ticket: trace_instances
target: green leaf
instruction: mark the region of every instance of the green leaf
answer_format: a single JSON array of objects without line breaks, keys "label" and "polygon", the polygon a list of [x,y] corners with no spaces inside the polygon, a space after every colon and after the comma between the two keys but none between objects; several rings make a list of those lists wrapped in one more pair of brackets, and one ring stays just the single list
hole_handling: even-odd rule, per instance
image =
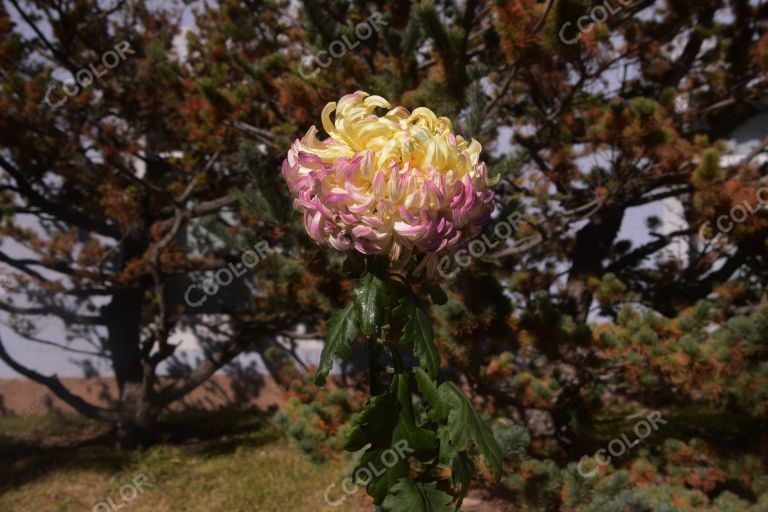
[{"label": "green leaf", "polygon": [[450,411],[447,404],[440,397],[436,383],[426,374],[423,369],[416,367],[413,372],[418,388],[429,406],[427,414],[430,419],[434,421],[440,421],[445,419]]},{"label": "green leaf", "polygon": [[456,505],[456,511],[459,511],[464,498],[467,495],[474,472],[474,465],[470,456],[465,452],[459,452],[453,459],[451,466],[451,485],[458,490],[459,494]]},{"label": "green leaf", "polygon": [[[370,443],[370,446],[361,457],[360,461],[353,474],[358,479],[371,478],[366,487],[369,495],[373,498],[375,503],[381,503],[384,498],[398,479],[408,475],[410,467],[406,456],[411,451],[393,442],[395,427],[399,418],[400,406],[396,392],[391,391],[384,394],[373,397],[365,410],[353,418],[352,427],[345,440],[344,449],[352,451],[357,451]],[[385,463],[383,454],[392,448],[397,456],[396,463],[389,468]],[[387,457],[390,461],[392,455],[388,453]],[[369,471],[371,476],[367,478]]]},{"label": "green leaf", "polygon": [[454,446],[461,446],[460,442],[453,443],[450,438],[451,434],[451,428],[447,425],[441,425],[437,430],[437,436],[440,443],[439,447],[438,462],[442,465],[449,465],[452,461],[461,451]]},{"label": "green leaf", "polygon": [[454,512],[450,504],[452,500],[451,496],[440,490],[436,489],[436,483],[416,483],[406,478],[402,478],[392,487],[391,492],[385,499],[382,505],[385,510],[395,512]]},{"label": "green leaf", "polygon": [[356,451],[361,449],[370,443],[375,447],[387,447],[391,444],[393,432],[399,416],[399,406],[396,393],[388,392],[383,394],[372,397],[367,407],[362,412],[355,416],[352,422],[352,428],[346,436],[344,446],[344,450]]},{"label": "green leaf", "polygon": [[420,363],[432,379],[436,378],[440,365],[440,357],[434,341],[434,333],[431,320],[422,302],[412,295],[400,299],[399,304],[392,313],[396,316],[407,319],[403,329],[402,343],[413,346],[415,355],[419,358]]},{"label": "green leaf", "polygon": [[328,331],[326,341],[321,354],[319,366],[315,378],[315,383],[319,386],[324,385],[326,378],[332,367],[333,359],[335,354],[344,355],[349,352],[351,342],[358,336],[358,329],[356,323],[355,313],[351,304],[345,308],[334,313],[328,323]]},{"label": "green leaf", "polygon": [[[405,451],[401,452],[391,448],[387,449],[371,447],[363,454],[353,476],[363,478],[367,477],[367,473],[371,472],[371,479],[366,488],[369,495],[373,498],[374,502],[380,504],[399,479],[408,477],[410,467]],[[392,465],[392,453],[398,455]],[[366,468],[365,472],[360,470]],[[356,480],[358,484],[363,483]]]},{"label": "green leaf", "polygon": [[398,401],[400,405],[400,411],[397,424],[393,436],[393,444],[403,439],[407,444],[408,448],[413,452],[413,456],[424,462],[433,459],[436,454],[437,444],[434,432],[416,425],[414,416],[411,392],[409,388],[407,377],[400,375],[395,377],[397,378],[397,387]]},{"label": "green leaf", "polygon": [[[451,410],[448,417],[447,426],[438,430],[441,438],[441,460],[446,455],[464,451],[467,447],[471,439],[482,453],[486,464],[498,481],[501,475],[502,454],[490,428],[484,423],[472,406],[471,402],[453,382],[444,382],[439,389],[439,394],[443,401],[449,404]],[[449,445],[444,447],[443,442]]]},{"label": "green leaf", "polygon": [[[433,460],[437,454],[437,441],[433,431],[415,425],[412,398],[407,378],[402,375],[395,375],[392,385],[392,390],[384,394],[373,397],[364,411],[354,418],[352,428],[346,439],[344,449],[356,451],[370,444],[354,473],[357,477],[365,479],[369,471],[373,477],[367,485],[368,494],[374,498],[374,503],[381,503],[392,487],[400,478],[408,476],[410,467],[408,458],[412,456],[422,461]],[[395,463],[391,464],[394,456]]]},{"label": "green leaf", "polygon": [[387,287],[385,281],[369,271],[361,278],[357,281],[357,285],[352,294],[353,302],[360,330],[365,336],[372,336],[376,327],[383,324],[383,314],[387,296]]},{"label": "green leaf", "polygon": [[346,439],[344,448],[353,452],[370,444],[353,474],[365,481],[369,472],[373,477],[367,485],[368,494],[373,497],[374,503],[380,504],[396,482],[403,477],[407,477],[410,470],[409,456],[424,462],[434,460],[437,454],[437,439],[433,431],[416,425],[414,417],[412,398],[407,376],[395,375],[390,392],[372,398],[366,409],[352,420],[352,428]]},{"label": "green leaf", "polygon": [[438,388],[433,380],[420,368],[414,368],[413,373],[418,387],[428,406],[427,416],[434,422],[442,423],[436,431],[440,441],[438,461],[442,464],[451,464],[453,485],[458,486],[463,498],[470,483],[474,469],[466,451],[469,447],[470,442],[474,442],[483,456],[486,464],[498,480],[501,475],[502,454],[490,428],[484,423],[472,406],[471,402],[453,382],[445,382]]}]

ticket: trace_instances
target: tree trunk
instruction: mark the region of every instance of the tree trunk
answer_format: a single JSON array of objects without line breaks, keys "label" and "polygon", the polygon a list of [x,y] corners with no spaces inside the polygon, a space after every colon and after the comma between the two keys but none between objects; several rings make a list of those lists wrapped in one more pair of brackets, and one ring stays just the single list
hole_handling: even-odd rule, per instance
[{"label": "tree trunk", "polygon": [[116,293],[109,305],[104,308],[104,314],[107,319],[108,345],[113,369],[118,388],[117,421],[115,427],[119,442],[126,447],[133,447],[150,444],[154,439],[156,420],[159,411],[157,407],[153,406],[152,399],[154,391],[154,368],[148,364],[144,364],[140,344],[140,327],[142,323],[142,304],[143,290],[137,289]]},{"label": "tree trunk", "polygon": [[158,439],[157,424],[158,408],[153,405],[151,398],[151,388],[143,383],[135,383],[131,382],[126,384],[121,392],[117,424],[115,429],[117,438],[120,445],[126,448],[145,447],[151,445]]}]

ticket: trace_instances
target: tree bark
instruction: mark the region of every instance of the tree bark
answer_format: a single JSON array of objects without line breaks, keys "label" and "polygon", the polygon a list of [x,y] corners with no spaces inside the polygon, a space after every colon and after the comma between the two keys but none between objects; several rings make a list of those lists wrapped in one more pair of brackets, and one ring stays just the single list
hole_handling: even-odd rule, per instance
[{"label": "tree bark", "polygon": [[103,314],[107,321],[108,340],[107,342],[118,390],[117,419],[115,427],[118,440],[123,446],[131,448],[140,445],[150,445],[155,436],[156,419],[160,409],[153,404],[155,372],[153,365],[143,363],[140,341],[140,327],[142,323],[142,306],[143,290],[136,289],[116,293],[109,304],[103,310]]}]

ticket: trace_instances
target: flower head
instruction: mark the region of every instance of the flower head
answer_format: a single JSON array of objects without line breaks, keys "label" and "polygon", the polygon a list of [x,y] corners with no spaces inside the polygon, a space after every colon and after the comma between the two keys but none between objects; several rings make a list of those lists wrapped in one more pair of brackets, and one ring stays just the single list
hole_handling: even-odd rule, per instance
[{"label": "flower head", "polygon": [[[431,264],[436,265],[438,255],[455,250],[463,242],[477,235],[490,218],[493,194],[485,163],[479,161],[481,144],[453,134],[450,119],[436,116],[430,109],[420,107],[411,112],[401,106],[393,107],[383,98],[358,91],[326,105],[322,113],[322,124],[330,138],[320,141],[313,125],[302,139],[295,141],[282,165],[282,173],[295,197],[294,207],[303,213],[306,230],[317,243],[343,251],[355,251],[365,254],[388,254],[394,266],[405,266],[414,252],[426,254]],[[388,110],[382,117],[373,113],[377,106]]]}]

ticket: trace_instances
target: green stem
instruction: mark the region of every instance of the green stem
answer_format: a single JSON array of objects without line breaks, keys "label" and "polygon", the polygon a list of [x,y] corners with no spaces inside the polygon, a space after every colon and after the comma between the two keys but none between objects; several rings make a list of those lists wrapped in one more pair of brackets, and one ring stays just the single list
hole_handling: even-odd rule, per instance
[{"label": "green stem", "polygon": [[394,364],[396,373],[404,373],[405,367],[402,357],[396,345],[390,342],[388,345],[392,354]]},{"label": "green stem", "polygon": [[373,335],[368,338],[367,344],[369,368],[369,381],[370,395],[375,396],[381,394],[380,365],[380,346],[377,340],[378,340],[379,328],[377,327]]}]

